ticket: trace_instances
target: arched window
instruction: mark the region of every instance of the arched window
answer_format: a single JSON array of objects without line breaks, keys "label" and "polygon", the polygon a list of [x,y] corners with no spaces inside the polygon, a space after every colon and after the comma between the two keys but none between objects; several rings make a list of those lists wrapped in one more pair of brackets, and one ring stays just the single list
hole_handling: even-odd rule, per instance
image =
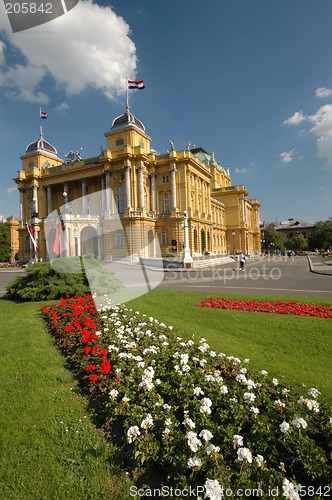
[{"label": "arched window", "polygon": [[117,189],[116,194],[116,201],[117,209],[119,214],[123,214],[125,210],[126,207],[125,202],[125,187],[124,185],[120,185]]},{"label": "arched window", "polygon": [[161,213],[164,214],[170,214],[171,210],[171,197],[169,193],[164,193],[161,198]]}]

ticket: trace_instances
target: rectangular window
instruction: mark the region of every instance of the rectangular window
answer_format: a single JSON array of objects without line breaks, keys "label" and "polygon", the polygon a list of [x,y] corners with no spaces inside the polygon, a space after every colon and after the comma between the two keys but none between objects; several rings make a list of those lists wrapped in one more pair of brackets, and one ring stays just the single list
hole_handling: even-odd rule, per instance
[{"label": "rectangular window", "polygon": [[34,162],[29,162],[29,166],[28,164],[29,168],[33,168],[34,166]]},{"label": "rectangular window", "polygon": [[120,146],[123,145],[124,141],[123,139],[118,139],[120,140],[116,140],[116,146]]},{"label": "rectangular window", "polygon": [[161,245],[168,245],[168,232],[163,230],[161,233]]},{"label": "rectangular window", "polygon": [[141,141],[139,141],[139,146],[143,148],[144,148],[144,143]]},{"label": "rectangular window", "polygon": [[116,233],[116,246],[118,247],[122,247],[123,245],[123,230],[118,230]]},{"label": "rectangular window", "polygon": [[169,182],[169,178],[167,174],[166,176],[162,176],[162,183],[168,183]]}]

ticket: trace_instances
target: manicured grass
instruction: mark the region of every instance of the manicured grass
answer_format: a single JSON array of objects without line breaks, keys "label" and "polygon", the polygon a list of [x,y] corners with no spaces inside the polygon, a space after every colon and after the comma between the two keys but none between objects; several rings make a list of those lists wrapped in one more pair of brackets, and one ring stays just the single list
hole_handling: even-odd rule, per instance
[{"label": "manicured grass", "polygon": [[[271,314],[255,312],[225,310],[195,307],[196,303],[214,295],[198,292],[169,291],[155,290],[127,303],[127,307],[132,308],[173,326],[186,340],[193,335],[206,338],[211,347],[226,354],[243,358],[250,358],[250,365],[260,370],[265,369],[274,377],[278,378],[281,384],[289,384],[301,391],[302,383],[309,387],[315,385],[327,398],[332,398],[332,381],[329,375],[332,356],[332,319]],[[301,298],[235,294],[218,295],[234,299],[279,300],[317,303],[331,305],[331,301],[324,299]]]},{"label": "manicured grass", "polygon": [[0,371],[1,375],[0,394],[1,405],[0,420],[1,435],[0,442],[1,449],[0,470],[0,498],[8,500],[15,499],[19,500],[64,499],[78,500],[89,499],[126,499],[128,488],[126,477],[117,464],[117,452],[114,446],[107,442],[93,424],[86,407],[85,399],[80,396],[80,392],[64,358],[55,345],[53,339],[49,334],[39,312],[40,304],[36,303],[19,304],[0,298],[1,337]]}]

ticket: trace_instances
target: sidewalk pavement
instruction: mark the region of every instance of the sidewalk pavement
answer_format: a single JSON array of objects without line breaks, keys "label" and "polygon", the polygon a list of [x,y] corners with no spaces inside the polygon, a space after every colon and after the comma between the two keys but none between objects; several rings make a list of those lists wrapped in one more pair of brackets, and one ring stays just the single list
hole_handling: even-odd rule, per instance
[{"label": "sidewalk pavement", "polygon": [[319,255],[309,255],[307,256],[309,263],[311,273],[312,272],[319,274],[330,275],[332,276],[332,260],[327,260],[323,257]]}]

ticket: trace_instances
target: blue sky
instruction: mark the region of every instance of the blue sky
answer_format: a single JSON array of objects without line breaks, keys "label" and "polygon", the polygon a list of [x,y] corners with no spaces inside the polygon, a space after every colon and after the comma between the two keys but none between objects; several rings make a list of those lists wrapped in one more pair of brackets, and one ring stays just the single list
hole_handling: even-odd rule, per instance
[{"label": "blue sky", "polygon": [[61,158],[69,151],[82,147],[83,158],[97,155],[114,118],[125,110],[125,77],[144,80],[146,88],[142,91],[130,91],[131,110],[145,125],[147,133],[152,137],[152,147],[162,154],[168,150],[170,138],[178,149],[184,149],[188,141],[211,152],[223,166],[229,166],[233,184],[245,184],[251,198],[257,198],[261,202],[260,219],[272,221],[293,218],[314,222],[332,217],[332,1],[325,0],[127,0],[90,2],[82,0],[68,14],[39,27],[13,34],[1,4],[0,11],[0,215],[5,217],[18,212],[18,194],[12,179],[17,175],[26,146],[39,136],[39,106],[50,114],[43,123],[44,137],[56,147]]}]

